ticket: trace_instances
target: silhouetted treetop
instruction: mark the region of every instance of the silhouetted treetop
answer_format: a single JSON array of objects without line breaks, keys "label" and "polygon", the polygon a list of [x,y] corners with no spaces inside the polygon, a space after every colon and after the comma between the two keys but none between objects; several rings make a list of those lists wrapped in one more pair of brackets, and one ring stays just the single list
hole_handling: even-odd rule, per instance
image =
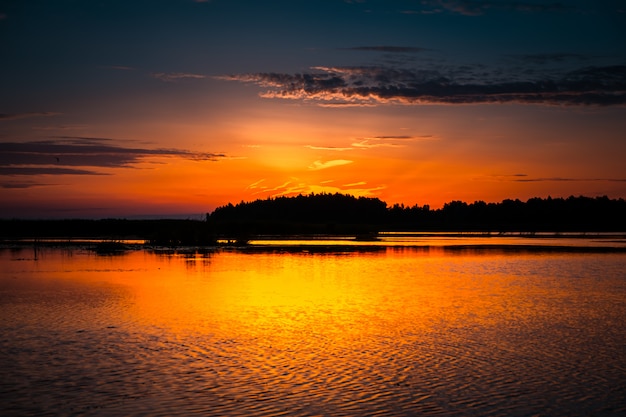
[{"label": "silhouetted treetop", "polygon": [[398,204],[388,207],[386,203],[377,198],[355,197],[350,195],[321,193],[288,197],[283,196],[219,207],[206,218],[219,228],[227,224],[253,228],[262,224],[331,224],[344,225],[357,224],[374,226],[378,229],[436,230],[535,231],[621,231],[626,230],[626,202],[622,199],[612,200],[605,196],[593,198],[583,196],[563,198],[532,198],[525,202],[508,199],[498,203],[451,201],[439,209],[432,209],[427,205],[422,206],[416,205],[410,207]]},{"label": "silhouetted treetop", "polygon": [[211,220],[217,222],[242,221],[259,221],[311,223],[378,223],[387,217],[387,204],[377,198],[356,197],[338,193],[332,194],[322,193],[287,197],[283,196],[250,202],[241,202],[235,205],[230,204],[217,208],[210,216]]},{"label": "silhouetted treetop", "polygon": [[90,220],[0,220],[0,239],[11,239],[23,237],[99,237],[144,239],[158,245],[205,245],[215,243],[220,236],[242,240],[256,234],[350,234],[365,235],[381,230],[430,231],[479,231],[502,232],[510,231],[529,232],[543,231],[560,232],[626,232],[626,200],[605,197],[532,198],[525,202],[508,199],[498,203],[451,201],[438,210],[427,206],[395,204],[391,206],[377,198],[357,197],[351,195],[322,193],[287,197],[279,197],[222,206],[207,215],[206,221],[194,220],[136,220],[114,219]]}]

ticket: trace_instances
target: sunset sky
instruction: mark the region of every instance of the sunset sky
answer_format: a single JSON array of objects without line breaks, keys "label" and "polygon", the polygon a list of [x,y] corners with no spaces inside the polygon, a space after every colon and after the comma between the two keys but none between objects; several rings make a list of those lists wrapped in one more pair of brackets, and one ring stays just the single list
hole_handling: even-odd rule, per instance
[{"label": "sunset sky", "polygon": [[497,0],[296,0],[274,1],[204,0],[80,1],[11,0],[0,2],[0,217],[54,218],[201,215],[221,205],[275,196],[317,192],[339,192],[379,198],[390,204],[441,206],[451,200],[496,202],[508,198],[591,196],[626,197],[626,3],[622,0],[579,1]]}]

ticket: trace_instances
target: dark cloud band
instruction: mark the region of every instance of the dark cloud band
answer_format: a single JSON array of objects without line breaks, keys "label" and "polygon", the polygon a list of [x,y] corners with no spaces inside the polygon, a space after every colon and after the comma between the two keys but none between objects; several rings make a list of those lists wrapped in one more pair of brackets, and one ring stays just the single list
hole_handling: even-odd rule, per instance
[{"label": "dark cloud band", "polygon": [[558,2],[539,2],[496,0],[425,0],[421,1],[422,8],[420,12],[439,13],[446,11],[467,16],[477,16],[482,15],[491,10],[495,10],[519,12],[533,12],[537,13],[546,12],[566,12],[574,10],[571,6]]},{"label": "dark cloud band", "polygon": [[[102,138],[67,137],[58,137],[51,140],[24,142],[12,142],[0,143],[0,175],[13,176],[56,175],[107,175],[108,173],[99,170],[103,168],[130,168],[142,162],[162,162],[164,158],[180,158],[198,161],[217,161],[227,156],[220,153],[206,153],[177,149],[155,149],[119,146],[114,139]],[[24,188],[28,183],[19,183],[24,185],[19,188]]]},{"label": "dark cloud band", "polygon": [[0,121],[7,121],[27,118],[38,117],[55,116],[61,114],[57,112],[30,112],[28,113],[16,113],[14,114],[0,113]]},{"label": "dark cloud band", "polygon": [[[589,105],[606,106],[626,104],[626,66],[587,67],[559,75],[533,80],[516,79],[513,74],[508,81],[500,76],[498,80],[482,79],[480,73],[472,74],[470,70],[464,73],[464,82],[456,82],[454,75],[447,75],[435,70],[410,70],[379,67],[346,67],[338,68],[316,67],[314,72],[298,74],[264,73],[237,75],[220,78],[256,84],[269,89],[263,93],[262,97],[310,100],[322,104],[335,103],[347,103],[367,105],[389,103],[416,104],[461,104],[508,103],[563,105]],[[451,70],[449,74],[454,74],[456,70]]]},{"label": "dark cloud band", "polygon": [[344,48],[347,50],[366,51],[378,52],[391,53],[402,53],[400,54],[409,53],[418,53],[423,52],[431,50],[427,48],[414,47],[392,46],[361,46],[359,47]]},{"label": "dark cloud band", "polygon": [[[79,169],[46,167],[42,168],[38,167],[0,167],[0,175],[12,176],[17,175],[24,175],[28,176],[41,175],[107,175],[95,171]],[[27,187],[18,187],[22,189]]]}]

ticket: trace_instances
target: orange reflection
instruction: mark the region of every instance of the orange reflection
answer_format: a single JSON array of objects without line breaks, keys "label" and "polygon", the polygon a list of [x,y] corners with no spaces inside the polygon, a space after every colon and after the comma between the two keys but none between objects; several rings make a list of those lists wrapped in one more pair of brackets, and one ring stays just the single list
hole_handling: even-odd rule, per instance
[{"label": "orange reflection", "polygon": [[135,296],[134,304],[129,311],[133,318],[147,325],[165,327],[176,333],[215,332],[243,333],[267,338],[286,337],[285,343],[290,343],[290,337],[303,332],[360,333],[375,324],[371,312],[367,311],[367,306],[381,304],[381,294],[359,278],[359,270],[366,270],[370,258],[344,255],[305,255],[283,256],[275,254],[259,254],[223,253],[214,256],[197,254],[158,256],[135,253],[129,255],[124,263],[136,265],[130,272],[115,278],[116,282],[131,285]]},{"label": "orange reflection", "polygon": [[[181,335],[212,334],[225,338],[259,339],[274,347],[301,344],[311,338],[321,338],[344,347],[363,338],[397,338],[416,341],[428,334],[451,332],[446,337],[473,329],[495,338],[513,322],[522,325],[553,318],[551,299],[545,297],[546,281],[536,279],[535,265],[527,259],[537,259],[546,255],[530,254],[517,255],[460,251],[447,252],[443,249],[389,248],[381,251],[318,253],[253,252],[249,253],[221,251],[216,253],[152,253],[138,250],[116,258],[81,254],[51,257],[36,265],[45,266],[43,273],[49,279],[71,280],[92,287],[110,288],[116,304],[113,314],[127,322],[159,328]],[[566,299],[572,295],[555,283],[550,290],[554,297]],[[555,273],[548,269],[541,274]]]}]

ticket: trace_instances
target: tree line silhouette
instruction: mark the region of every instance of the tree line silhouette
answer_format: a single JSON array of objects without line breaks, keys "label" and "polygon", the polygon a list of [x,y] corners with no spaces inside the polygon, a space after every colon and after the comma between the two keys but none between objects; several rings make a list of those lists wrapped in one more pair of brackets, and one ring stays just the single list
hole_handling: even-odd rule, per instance
[{"label": "tree line silhouette", "polygon": [[222,238],[243,241],[260,234],[286,235],[295,234],[365,235],[381,231],[473,231],[496,232],[626,232],[626,200],[605,197],[532,198],[526,201],[508,199],[498,203],[452,201],[437,209],[427,206],[395,204],[391,206],[377,198],[355,196],[337,193],[322,193],[288,197],[284,196],[221,206],[206,215],[205,220],[128,220],[124,219],[78,220],[0,220],[0,239],[7,240],[21,238],[51,238],[66,237],[79,238],[140,239],[156,245],[172,246],[181,245],[212,245]]},{"label": "tree line silhouette", "polygon": [[207,221],[212,223],[217,231],[227,233],[248,232],[265,233],[287,231],[291,228],[307,231],[316,231],[321,233],[362,232],[386,230],[445,231],[524,231],[528,232],[547,231],[559,232],[568,231],[586,232],[591,231],[626,231],[626,201],[622,199],[610,199],[606,196],[593,198],[583,196],[563,198],[532,198],[526,201],[506,199],[498,203],[452,201],[437,209],[431,209],[429,205],[406,206],[400,203],[389,206],[378,198],[358,197],[338,193],[334,194],[321,193],[291,197],[279,197],[218,207],[207,216]]},{"label": "tree line silhouette", "polygon": [[216,236],[206,221],[174,219],[145,220],[105,219],[94,220],[86,219],[39,220],[13,219],[9,220],[0,220],[0,239],[7,241],[14,239],[36,239],[40,240],[53,239],[94,239],[123,240],[134,239],[141,240],[156,246],[205,245],[212,245],[216,243]]}]

